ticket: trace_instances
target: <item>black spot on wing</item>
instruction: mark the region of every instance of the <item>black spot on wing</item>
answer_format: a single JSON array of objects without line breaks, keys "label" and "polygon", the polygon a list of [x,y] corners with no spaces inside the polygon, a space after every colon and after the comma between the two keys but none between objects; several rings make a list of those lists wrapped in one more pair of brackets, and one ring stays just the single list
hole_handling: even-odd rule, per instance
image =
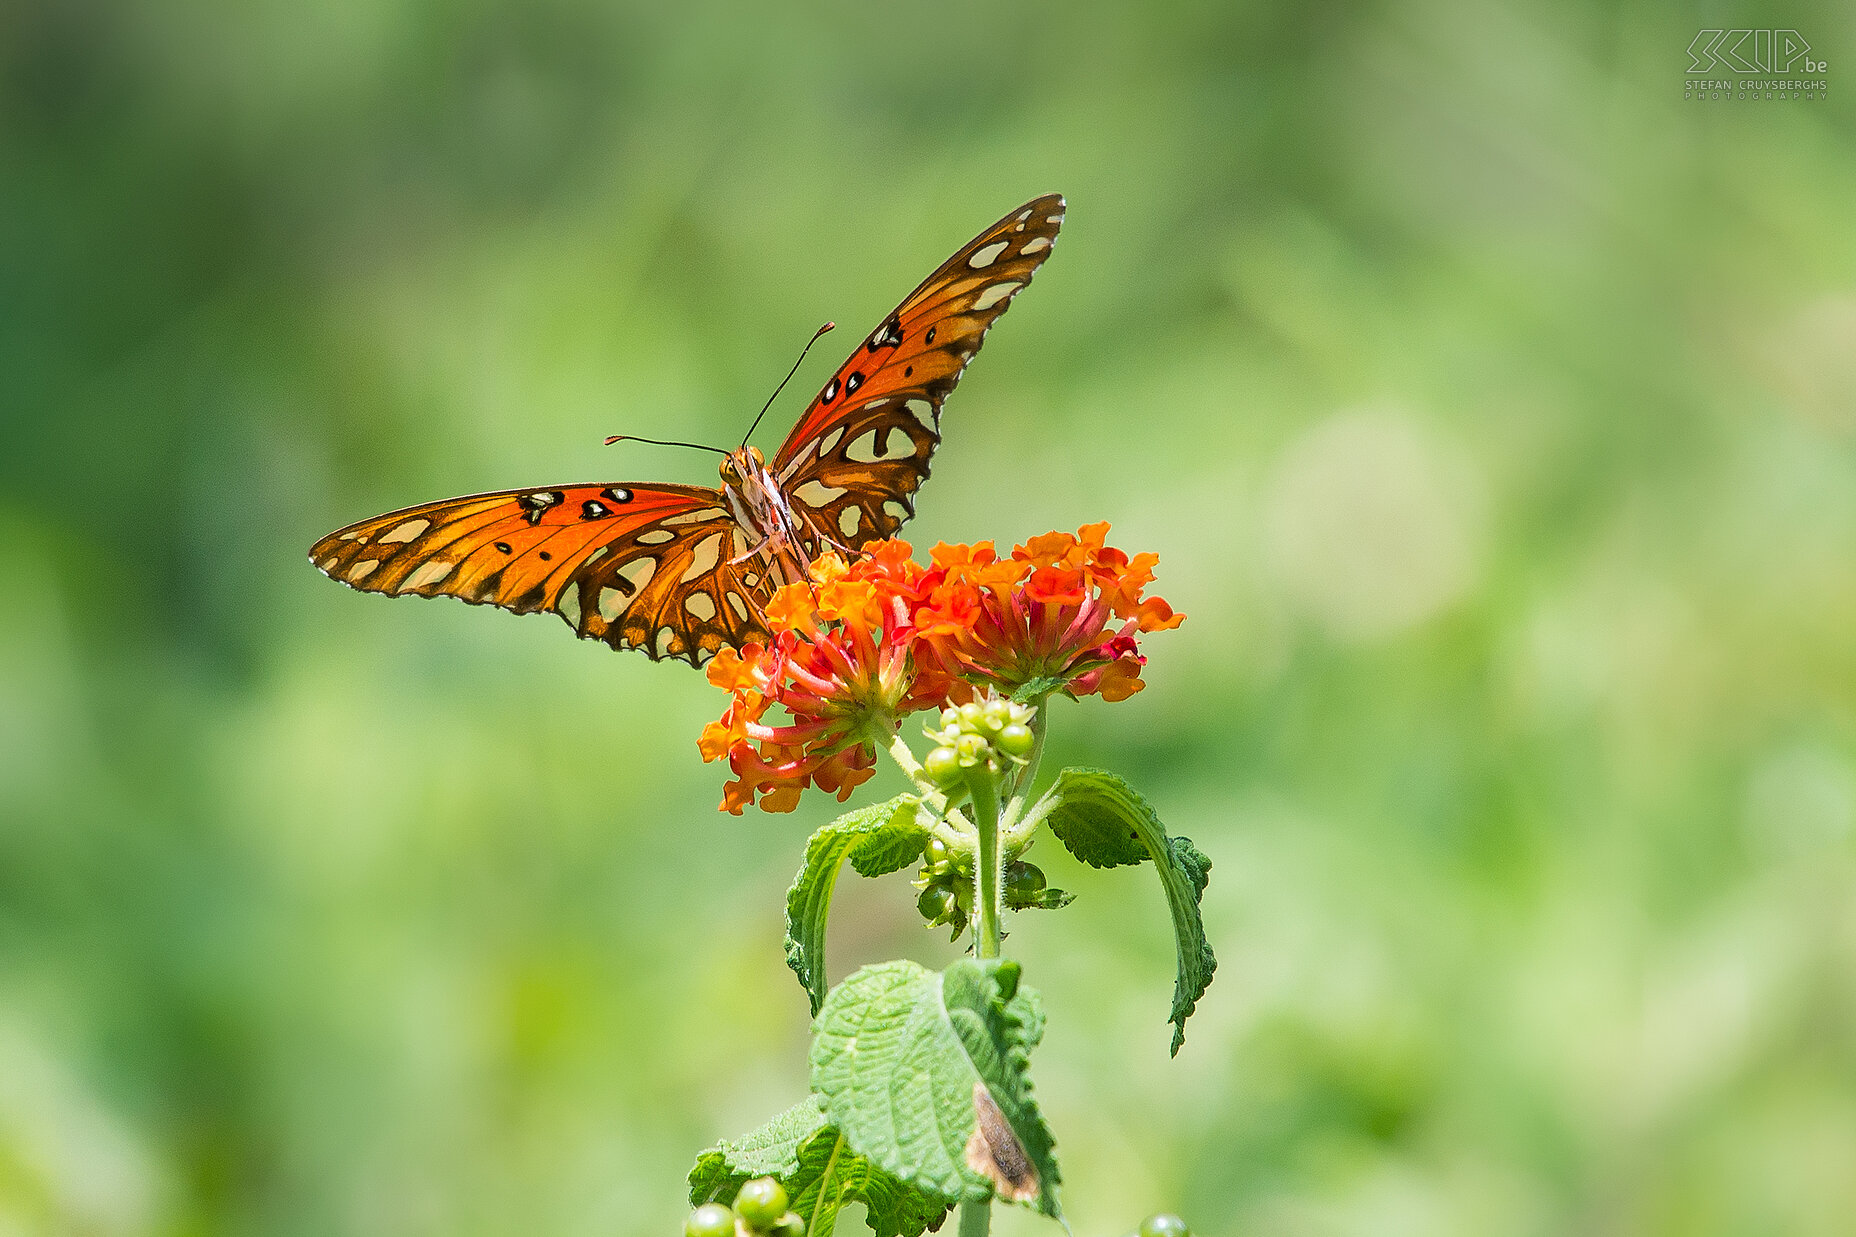
[{"label": "black spot on wing", "polygon": [[894,348],[900,345],[904,338],[898,317],[893,314],[867,343],[867,351],[875,353],[885,348]]},{"label": "black spot on wing", "polygon": [[564,494],[558,491],[541,491],[517,496],[517,500],[531,526],[538,524],[544,513],[564,501]]}]

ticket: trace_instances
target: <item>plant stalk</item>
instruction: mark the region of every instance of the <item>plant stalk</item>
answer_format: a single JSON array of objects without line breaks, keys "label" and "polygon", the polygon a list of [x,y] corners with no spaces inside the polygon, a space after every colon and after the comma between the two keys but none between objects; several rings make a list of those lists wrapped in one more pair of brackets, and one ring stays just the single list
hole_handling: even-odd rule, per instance
[{"label": "plant stalk", "polygon": [[1044,748],[1047,731],[1046,704],[1040,706],[1030,722],[1035,740],[1033,748],[1026,762],[1016,770],[1011,779],[1010,798],[1003,814],[1003,824],[1012,833],[1024,814]]},{"label": "plant stalk", "polygon": [[998,779],[982,765],[970,771],[968,779],[977,838],[975,853],[975,899],[974,946],[976,959],[997,959],[1000,955],[1000,922],[1003,899],[1003,868],[999,821]]},{"label": "plant stalk", "polygon": [[[969,771],[968,782],[976,835],[974,953],[979,960],[1000,958],[1003,903],[1003,840],[1000,825],[1001,780],[982,766]],[[1027,763],[1009,777],[1011,803],[1009,814],[1014,818],[1021,814],[1043,750],[1045,730],[1042,708],[1031,723],[1038,740]],[[991,1200],[961,1202],[958,1237],[989,1237]]]}]

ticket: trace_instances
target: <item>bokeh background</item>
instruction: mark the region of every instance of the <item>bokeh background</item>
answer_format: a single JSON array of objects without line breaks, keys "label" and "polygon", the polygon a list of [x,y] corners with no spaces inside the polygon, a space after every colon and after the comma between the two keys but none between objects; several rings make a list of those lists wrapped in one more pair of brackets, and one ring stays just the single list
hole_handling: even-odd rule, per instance
[{"label": "bokeh background", "polygon": [[[303,559],[314,537],[373,512],[470,490],[592,479],[711,479],[707,456],[599,442],[617,431],[732,442],[816,323],[835,317],[853,340],[960,242],[1035,192],[1070,196],[1063,242],[952,399],[915,539],[1019,539],[1108,518],[1121,545],[1162,554],[1160,590],[1192,619],[1150,643],[1150,690],[1124,705],[1059,705],[1055,758],[1120,769],[1216,861],[1205,910],[1222,965],[1177,1061],[1166,1056],[1171,947],[1158,887],[1146,872],[1095,873],[1040,847],[1072,910],[1016,921],[1011,942],[1052,1013],[1036,1067],[1078,1234],[1114,1237],[1163,1206],[1225,1235],[1844,1234],[1856,1229],[1856,187],[1849,7],[1610,4],[752,5],[568,0],[27,0],[0,10],[0,1233],[78,1235],[671,1234],[689,1161],[801,1095],[808,1020],[778,945],[783,890],[826,801],[787,817],[725,818],[694,738],[722,700],[697,674],[573,641],[559,622],[342,590]],[[1684,101],[1686,49],[1702,25],[1795,27],[1829,63],[1827,99]],[[897,876],[842,891],[833,972],[889,956],[948,959]],[[770,446],[837,356],[818,356],[769,420]],[[1056,1231],[1015,1213],[1004,1234]]]}]

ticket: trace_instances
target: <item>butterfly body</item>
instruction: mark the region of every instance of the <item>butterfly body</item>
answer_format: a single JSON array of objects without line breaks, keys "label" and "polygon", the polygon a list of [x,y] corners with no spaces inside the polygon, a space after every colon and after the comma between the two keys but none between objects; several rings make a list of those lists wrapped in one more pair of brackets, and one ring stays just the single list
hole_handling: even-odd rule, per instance
[{"label": "butterfly body", "polygon": [[452,597],[524,613],[553,610],[584,638],[698,664],[722,649],[768,638],[761,610],[778,586],[806,579],[809,561],[828,548],[850,551],[896,532],[913,513],[913,500],[940,439],[940,409],[991,325],[1047,257],[1063,219],[1063,198],[1048,194],[1009,214],[962,247],[901,303],[824,384],[771,460],[749,445],[723,455],[720,488],[648,483],[593,483],[472,495],[399,510],[336,530],[312,546],[310,560],[328,576],[363,591]]},{"label": "butterfly body", "polygon": [[776,586],[806,579],[809,561],[827,540],[808,516],[794,509],[758,448],[745,447],[726,456],[721,467],[723,496],[738,527],[747,534],[747,549],[739,550],[732,562],[760,560]]}]

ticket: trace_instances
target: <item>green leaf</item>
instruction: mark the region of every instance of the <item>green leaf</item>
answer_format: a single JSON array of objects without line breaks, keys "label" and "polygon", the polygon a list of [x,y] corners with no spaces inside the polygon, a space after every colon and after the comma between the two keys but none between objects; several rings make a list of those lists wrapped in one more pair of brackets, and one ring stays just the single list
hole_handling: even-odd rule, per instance
[{"label": "green leaf", "polygon": [[725,1141],[703,1153],[689,1174],[691,1206],[713,1201],[729,1204],[744,1182],[764,1175],[778,1178],[791,1200],[791,1209],[806,1221],[808,1237],[831,1237],[838,1211],[852,1202],[863,1202],[869,1225],[878,1237],[918,1237],[929,1227],[937,1227],[954,1200],[913,1189],[850,1150],[841,1133],[825,1119],[816,1094],[775,1117],[769,1124],[737,1141]]},{"label": "green leaf", "polygon": [[852,811],[821,827],[808,842],[805,861],[787,896],[786,960],[809,994],[811,1013],[817,1015],[826,993],[825,946],[829,905],[841,865],[847,858],[861,875],[873,877],[900,870],[919,856],[930,834],[918,820],[919,799],[907,793],[889,801]]},{"label": "green leaf", "polygon": [[1052,692],[1062,688],[1068,683],[1069,679],[1064,676],[1039,676],[1023,682],[1012,691],[1011,698],[1014,702],[1022,704],[1039,702]]},{"label": "green leaf", "polygon": [[1019,966],[1014,962],[961,960],[938,974],[906,960],[861,968],[831,992],[817,1018],[811,1055],[813,1088],[821,1096],[826,1117],[844,1132],[851,1146],[881,1168],[926,1193],[978,1202],[994,1195],[1032,1203],[1044,1214],[1058,1216],[1055,1189],[1059,1182],[1052,1137],[1035,1104],[1027,1071],[1028,1054],[1042,1036],[1044,1018],[1035,992],[1018,987]]},{"label": "green leaf", "polygon": [[1175,1056],[1184,1042],[1184,1024],[1213,978],[1217,962],[1205,935],[1199,908],[1212,862],[1186,838],[1169,838],[1149,803],[1122,779],[1106,771],[1072,768],[1062,770],[1042,801],[1032,809],[1032,816],[1047,820],[1055,834],[1080,861],[1102,869],[1153,860],[1160,876],[1175,926],[1177,975],[1170,1021],[1176,1026],[1171,1051]]},{"label": "green leaf", "polygon": [[1059,909],[1068,905],[1074,900],[1076,895],[1072,892],[1051,888],[1046,888],[1025,896],[1015,896],[1008,891],[1006,895],[1007,908],[1014,911],[1028,909]]}]

